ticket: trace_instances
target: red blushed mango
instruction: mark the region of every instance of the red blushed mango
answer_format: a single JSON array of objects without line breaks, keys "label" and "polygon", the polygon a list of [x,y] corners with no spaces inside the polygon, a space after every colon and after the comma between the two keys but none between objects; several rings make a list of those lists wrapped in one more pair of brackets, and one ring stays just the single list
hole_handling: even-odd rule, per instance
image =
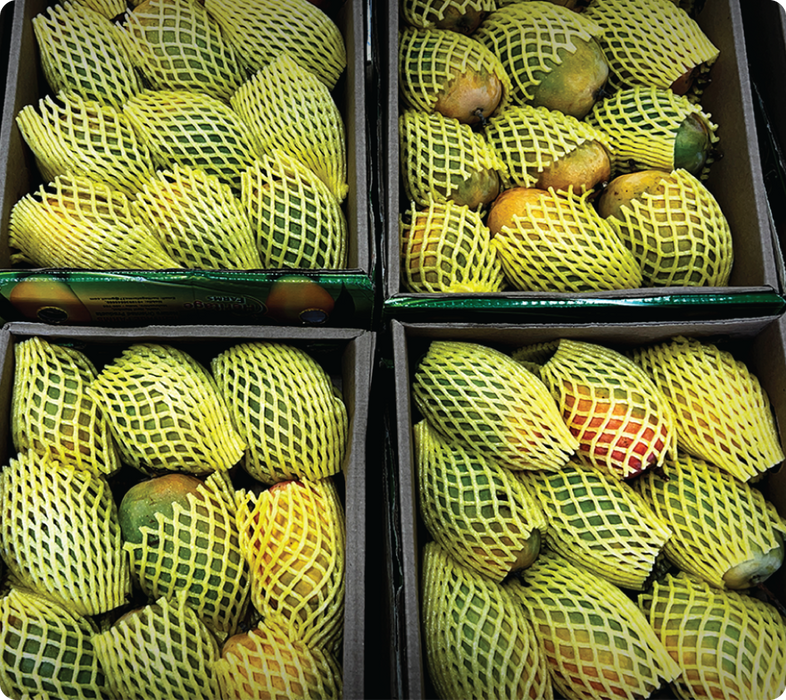
[{"label": "red blushed mango", "polygon": [[433,109],[447,117],[452,117],[465,124],[475,125],[490,117],[498,107],[503,95],[503,86],[501,80],[496,75],[485,70],[468,69],[464,72],[456,75],[447,84],[439,94]]}]

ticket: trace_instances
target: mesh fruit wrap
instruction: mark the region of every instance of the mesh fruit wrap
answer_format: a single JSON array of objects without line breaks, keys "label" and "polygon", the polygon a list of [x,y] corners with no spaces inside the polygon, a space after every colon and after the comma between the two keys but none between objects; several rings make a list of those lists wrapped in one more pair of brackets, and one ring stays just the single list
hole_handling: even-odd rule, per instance
[{"label": "mesh fruit wrap", "polygon": [[656,565],[662,557],[663,548],[672,533],[665,521],[656,516],[644,500],[627,484],[594,468],[571,462],[557,473],[528,473],[521,476],[525,483],[537,495],[549,522],[546,540],[549,546],[570,562],[621,587],[641,591],[657,571]]},{"label": "mesh fruit wrap", "polygon": [[57,600],[76,613],[90,615],[106,612],[125,603],[132,589],[128,564],[123,552],[116,507],[109,486],[103,478],[69,468],[29,452],[23,452],[9,462],[0,475],[0,541],[2,557],[9,569],[23,585]]},{"label": "mesh fruit wrap", "polygon": [[786,530],[786,521],[779,516],[774,506],[766,500],[760,491],[726,473],[707,461],[683,453],[667,463],[663,475],[648,472],[634,483],[636,489],[660,518],[667,522],[673,534],[665,546],[666,556],[680,568],[718,588],[725,588],[724,574],[732,568],[780,546]]},{"label": "mesh fruit wrap", "polygon": [[513,353],[512,357],[534,371],[550,390],[571,432],[579,441],[579,457],[615,478],[629,478],[650,467],[662,465],[665,458],[676,451],[676,429],[668,403],[648,374],[622,353],[595,343],[565,339],[523,347]]},{"label": "mesh fruit wrap", "polygon": [[691,700],[695,698],[711,698],[721,700],[736,700],[749,699],[773,700],[781,697],[786,689],[786,623],[781,613],[772,605],[749,595],[716,589],[704,582],[682,572],[655,582],[651,591],[639,596],[639,605],[672,657],[681,668],[682,674],[670,684],[679,700]]},{"label": "mesh fruit wrap", "polygon": [[343,684],[341,667],[331,653],[319,648],[312,648],[300,641],[290,639],[285,630],[279,628],[274,624],[260,622],[236,643],[225,644],[221,659],[216,662],[214,668],[219,680],[222,698],[226,700],[247,700],[251,698],[268,698],[272,700],[290,700],[316,698],[327,700],[337,700],[341,697]]},{"label": "mesh fruit wrap", "polygon": [[551,188],[535,201],[527,201],[522,208],[522,214],[513,216],[514,226],[505,226],[492,238],[492,244],[497,250],[506,276],[513,287],[521,291],[582,292],[637,288],[641,286],[641,272],[635,259],[608,222],[600,217],[589,200],[589,192],[579,196],[572,191],[557,193]]},{"label": "mesh fruit wrap", "polygon": [[609,216],[606,220],[633,253],[642,268],[642,286],[727,286],[733,263],[732,237],[728,222],[716,199],[700,180],[685,170],[680,169],[664,175],[655,193],[644,193],[619,207],[621,216]]},{"label": "mesh fruit wrap", "polygon": [[32,20],[33,29],[40,55],[40,60],[44,75],[53,93],[67,90],[75,92],[85,98],[121,109],[125,102],[140,91],[141,86],[131,60],[118,33],[119,29],[106,17],[84,5],[72,2],[50,4],[46,12],[36,15]]},{"label": "mesh fruit wrap", "polygon": [[335,654],[339,649],[343,638],[345,598],[345,545],[346,539],[344,513],[335,484],[329,478],[313,481],[296,481],[280,482],[256,496],[250,492],[238,491],[238,522],[240,533],[240,543],[250,569],[252,603],[265,621],[272,621],[285,631],[290,639],[302,641],[312,648],[324,648]]},{"label": "mesh fruit wrap", "polygon": [[412,398],[422,414],[441,435],[470,450],[480,451],[509,469],[560,469],[577,449],[578,442],[570,433],[545,385],[533,374],[507,355],[490,347],[474,343],[455,341],[432,341],[425,356],[420,360],[412,382]]},{"label": "mesh fruit wrap", "polygon": [[423,29],[434,29],[438,23],[453,20],[452,24],[458,32],[462,26],[461,17],[467,14],[482,13],[490,12],[496,9],[497,4],[496,0],[402,0],[400,5],[402,16],[405,22],[411,26]]},{"label": "mesh fruit wrap", "polygon": [[400,217],[401,255],[401,280],[406,290],[419,293],[470,292],[497,292],[503,289],[505,282],[500,262],[494,249],[491,245],[491,235],[480,214],[465,206],[449,202],[432,202],[426,208],[418,211],[414,203],[407,217]]},{"label": "mesh fruit wrap", "polygon": [[88,394],[87,388],[97,374],[96,368],[81,351],[49,342],[42,338],[34,337],[14,345],[15,364],[11,412],[11,429],[14,447],[19,452],[30,450],[42,456],[48,456],[64,465],[96,474],[113,474],[119,469],[120,463],[116,445],[100,408]]},{"label": "mesh fruit wrap", "polygon": [[91,269],[165,269],[178,267],[177,263],[168,256],[152,232],[132,214],[129,197],[120,191],[84,177],[65,174],[42,186],[35,192],[24,196],[13,206],[9,224],[9,245],[20,250],[18,257],[40,267]]},{"label": "mesh fruit wrap", "polygon": [[299,65],[290,55],[284,53],[241,85],[231,97],[231,106],[249,128],[258,152],[271,155],[280,150],[298,160],[315,172],[340,202],[344,200],[348,192],[347,175],[347,153],[343,118],[328,88],[315,74]]},{"label": "mesh fruit wrap", "polygon": [[[613,175],[651,169],[660,169],[671,172],[675,167],[675,140],[681,124],[689,117],[695,116],[706,126],[710,144],[718,144],[717,126],[699,104],[691,102],[687,97],[674,94],[671,90],[647,86],[637,86],[620,90],[602,100],[597,101],[585,120],[587,127],[596,129],[605,135],[612,145],[615,156],[613,163]],[[705,180],[714,159],[711,152],[698,176]]]},{"label": "mesh fruit wrap", "polygon": [[505,164],[507,175],[506,186],[532,187],[536,184],[541,174],[546,168],[567,155],[583,144],[594,141],[604,146],[609,154],[613,155],[609,139],[603,132],[584,121],[558,111],[541,107],[511,105],[493,115],[484,126],[483,132],[488,143]]},{"label": "mesh fruit wrap", "polygon": [[522,609],[501,585],[461,565],[435,542],[429,542],[424,547],[422,570],[422,620],[425,663],[439,698],[483,699],[490,698],[511,699],[552,700],[553,692],[544,658],[531,625]]},{"label": "mesh fruit wrap", "polygon": [[268,484],[291,479],[319,479],[340,473],[348,444],[348,412],[343,399],[323,367],[306,351],[285,343],[259,341],[238,344],[220,354],[211,361],[211,369],[237,430],[247,445],[243,463],[244,469],[256,479]]},{"label": "mesh fruit wrap", "polygon": [[742,481],[749,481],[785,459],[776,427],[769,398],[758,380],[745,363],[711,342],[678,336],[664,342],[636,349],[630,355],[653,379],[671,406],[676,422],[678,447],[690,454],[709,461]]},{"label": "mesh fruit wrap", "polygon": [[478,452],[473,453],[442,437],[424,419],[413,426],[420,512],[429,533],[445,551],[466,566],[496,581],[502,581],[518,564],[519,553],[532,550],[533,542],[528,542],[533,535],[540,542],[539,535],[546,532],[547,521],[535,496],[512,474]]},{"label": "mesh fruit wrap", "polygon": [[126,0],[74,0],[74,3],[83,5],[99,13],[108,19],[112,20],[116,19],[125,12],[127,8],[127,4]]},{"label": "mesh fruit wrap", "polygon": [[60,92],[56,100],[48,95],[40,100],[37,108],[33,105],[26,106],[17,115],[16,122],[27,144],[33,153],[44,180],[49,181],[67,173],[89,177],[130,195],[140,188],[142,182],[153,174],[154,168],[149,150],[141,143],[122,112],[92,100],[86,100],[75,93]]},{"label": "mesh fruit wrap", "polygon": [[88,391],[102,407],[112,428],[124,462],[147,474],[162,471],[180,471],[197,474],[228,470],[241,460],[246,445],[232,426],[228,410],[212,377],[207,370],[187,353],[168,345],[151,343],[136,343],[124,350],[121,355],[103,367]]},{"label": "mesh fruit wrap", "polygon": [[513,580],[503,585],[525,609],[545,654],[554,686],[563,696],[580,700],[607,700],[611,698],[647,698],[663,684],[678,676],[680,670],[636,604],[615,585],[570,562],[559,554],[546,549],[525,572],[521,580]]},{"label": "mesh fruit wrap", "polygon": [[273,156],[262,157],[242,174],[241,201],[249,217],[264,267],[280,269],[342,269],[346,264],[348,228],[346,219],[337,199],[317,175],[306,166],[278,150]]},{"label": "mesh fruit wrap", "polygon": [[222,472],[211,475],[198,489],[198,495],[188,495],[188,507],[173,502],[173,517],[169,518],[157,512],[155,524],[140,527],[141,543],[126,541],[123,546],[129,555],[131,568],[143,592],[151,599],[162,597],[173,598],[182,590],[186,602],[208,626],[220,636],[235,633],[246,611],[250,589],[249,574],[240,548],[233,489]]},{"label": "mesh fruit wrap", "polygon": [[511,78],[510,103],[521,105],[526,104],[533,99],[532,88],[540,83],[544,75],[562,62],[561,54],[576,52],[577,41],[589,41],[600,34],[601,28],[587,18],[586,13],[574,12],[548,2],[518,2],[499,9],[486,17],[473,36],[497,57]]},{"label": "mesh fruit wrap", "polygon": [[96,653],[105,672],[113,694],[126,700],[214,700],[220,697],[217,677],[213,671],[213,665],[219,654],[219,646],[214,636],[180,595],[173,601],[162,598],[133,612],[93,638]]},{"label": "mesh fruit wrap", "polygon": [[325,12],[306,0],[278,0],[274,2],[249,3],[244,0],[206,0],[205,5],[208,12],[221,27],[226,38],[250,72],[254,73],[273,61],[283,52],[289,52],[301,66],[314,73],[332,90],[346,67],[347,59],[343,36],[336,25]]},{"label": "mesh fruit wrap", "polygon": [[426,207],[431,200],[442,202],[455,200],[466,204],[480,197],[485,186],[484,173],[499,179],[497,173],[505,175],[505,165],[481,134],[476,132],[468,125],[437,113],[427,113],[417,109],[407,109],[399,117],[400,150],[401,170],[406,198]]},{"label": "mesh fruit wrap", "polygon": [[[600,40],[610,68],[609,84],[612,91],[641,84],[667,88],[681,76],[691,70],[708,71],[719,55],[719,51],[712,43],[694,20],[668,0],[594,0],[583,14],[602,28]],[[696,84],[690,94],[697,99],[700,95],[700,84]]]},{"label": "mesh fruit wrap", "polygon": [[171,168],[178,164],[201,169],[217,177],[236,191],[240,191],[241,174],[254,163],[255,154],[250,134],[246,126],[227,104],[203,92],[180,90],[145,90],[127,102],[124,112],[142,141],[148,146],[157,165],[161,167]]},{"label": "mesh fruit wrap", "polygon": [[200,91],[226,102],[245,77],[233,48],[222,37],[219,27],[210,17],[202,4],[189,0],[149,0],[132,11],[126,12],[122,35],[127,42],[134,64],[152,89],[173,90],[182,89]]},{"label": "mesh fruit wrap", "polygon": [[430,29],[420,29],[405,27],[399,32],[398,71],[400,91],[405,105],[428,112],[433,111],[441,94],[446,91],[457,77],[473,72],[483,76],[494,75],[502,84],[502,94],[498,109],[507,103],[510,87],[510,78],[498,58],[486,47],[474,38],[450,30]]},{"label": "mesh fruit wrap", "polygon": [[133,213],[156,234],[167,253],[183,267],[195,269],[260,269],[262,264],[247,215],[232,189],[217,177],[202,170],[175,165],[172,170],[160,171],[145,182],[132,204]]},{"label": "mesh fruit wrap", "polygon": [[67,608],[28,591],[12,588],[0,601],[0,647],[4,650],[0,660],[0,688],[6,697],[72,698],[83,700],[102,700],[111,698],[104,672],[100,666],[91,639],[97,630],[90,619],[76,615]]}]

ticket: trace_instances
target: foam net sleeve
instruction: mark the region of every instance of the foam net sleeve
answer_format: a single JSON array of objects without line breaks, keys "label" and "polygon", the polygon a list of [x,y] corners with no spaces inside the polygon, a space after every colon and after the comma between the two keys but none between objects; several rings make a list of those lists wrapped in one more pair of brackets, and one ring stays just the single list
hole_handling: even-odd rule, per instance
[{"label": "foam net sleeve", "polygon": [[82,4],[109,19],[113,20],[117,18],[125,12],[127,8],[127,2],[124,0],[73,0],[78,4]]},{"label": "foam net sleeve", "polygon": [[348,193],[347,174],[347,155],[344,120],[329,89],[316,75],[299,65],[289,54],[284,53],[243,83],[231,96],[231,105],[249,128],[259,152],[271,155],[280,150],[299,160],[313,170],[328,187],[339,202],[343,201]]},{"label": "foam net sleeve", "polygon": [[740,698],[779,698],[786,689],[786,624],[782,615],[774,606],[750,595],[716,589],[701,580],[682,572],[655,582],[651,590],[639,597],[639,605],[662,642],[679,665],[683,673],[670,684],[679,700],[690,700],[697,697],[710,697],[725,700]]},{"label": "foam net sleeve", "polygon": [[187,353],[169,345],[152,343],[136,343],[127,348],[111,362],[104,366],[90,387],[90,394],[101,404],[114,433],[124,462],[147,474],[168,471],[180,471],[196,474],[206,474],[213,471],[227,471],[240,461],[246,446],[232,425],[228,410],[210,373]]},{"label": "foam net sleeve", "polygon": [[331,653],[319,648],[312,648],[301,641],[291,639],[285,630],[272,623],[261,622],[251,629],[246,639],[248,644],[239,644],[225,651],[215,666],[222,693],[221,697],[227,700],[245,700],[249,698],[264,697],[274,700],[290,700],[296,698],[322,698],[326,700],[338,700],[341,696],[343,683],[341,666]]},{"label": "foam net sleeve", "polygon": [[19,249],[23,258],[41,267],[112,270],[123,269],[157,269],[178,268],[177,264],[167,254],[152,232],[132,214],[129,197],[119,191],[87,178],[66,174],[39,188],[37,192],[27,194],[14,204],[9,223],[9,246]]},{"label": "foam net sleeve", "polygon": [[432,341],[425,355],[418,364],[411,387],[413,401],[422,414],[439,433],[471,450],[480,451],[509,469],[560,469],[579,445],[562,420],[554,401],[544,384],[534,375],[503,353],[485,345],[455,341]]},{"label": "foam net sleeve", "polygon": [[55,599],[71,610],[83,615],[94,615],[107,612],[125,603],[131,592],[130,570],[123,551],[116,506],[105,478],[78,471],[25,451],[9,462],[0,475],[0,507],[2,514],[0,529],[2,556],[8,568],[26,587]]},{"label": "foam net sleeve", "polygon": [[403,19],[408,25],[422,29],[434,29],[438,23],[452,19],[457,19],[456,24],[460,26],[458,18],[468,13],[488,13],[497,9],[497,0],[402,0],[400,5]]},{"label": "foam net sleeve", "polygon": [[439,697],[477,699],[490,698],[521,698],[531,700],[552,700],[554,695],[544,657],[533,629],[522,608],[500,584],[463,566],[434,541],[426,543],[423,554],[421,593],[421,615],[423,630],[424,662]]},{"label": "foam net sleeve", "polygon": [[317,175],[306,166],[279,150],[275,155],[261,157],[242,174],[241,201],[249,217],[264,267],[280,269],[343,269],[347,262],[348,228],[346,218],[337,199]]},{"label": "foam net sleeve", "polygon": [[708,341],[679,336],[668,341],[635,349],[630,355],[653,379],[667,399],[676,418],[678,447],[692,455],[709,461],[740,480],[748,481],[784,460],[784,453],[777,431],[770,401],[760,382],[743,361],[738,360],[729,352]]},{"label": "foam net sleeve", "polygon": [[572,191],[558,194],[552,188],[536,202],[528,201],[524,203],[524,213],[513,216],[512,226],[505,225],[492,240],[492,245],[497,248],[504,272],[512,287],[521,291],[580,292],[640,288],[642,276],[637,261],[608,222],[599,216],[588,199],[587,194],[577,195]]},{"label": "foam net sleeve", "polygon": [[6,696],[36,698],[73,698],[77,700],[108,700],[112,697],[105,674],[98,661],[92,641],[97,628],[90,619],[75,614],[66,607],[26,590],[12,588],[0,600],[0,644],[4,652],[0,661],[0,687]]},{"label": "foam net sleeve", "polygon": [[130,124],[119,110],[92,100],[87,100],[72,92],[61,92],[54,98],[48,95],[39,100],[38,106],[28,105],[19,112],[15,121],[34,156],[43,177],[47,182],[67,173],[88,177],[130,195],[139,189],[143,181],[153,175],[154,167],[149,150],[140,142]]},{"label": "foam net sleeve", "polygon": [[463,205],[448,201],[443,203],[432,201],[428,206],[419,210],[413,203],[410,211],[400,217],[399,226],[401,241],[401,282],[407,290],[418,293],[461,292],[499,292],[505,287],[505,281],[501,266],[491,242],[491,235],[480,214]]},{"label": "foam net sleeve", "polygon": [[73,91],[85,98],[120,109],[129,99],[141,90],[141,84],[133,68],[131,60],[118,34],[119,30],[108,18],[84,5],[73,2],[56,3],[32,19],[32,26],[39,50],[42,70],[52,92],[57,93],[63,90]]},{"label": "foam net sleeve", "polygon": [[290,639],[302,641],[312,648],[323,648],[337,654],[343,639],[345,599],[345,547],[346,539],[344,513],[335,484],[329,478],[316,481],[290,481],[270,488],[256,497],[249,492],[238,492],[238,519],[241,546],[251,571],[251,601],[265,621],[271,620],[285,630]]},{"label": "foam net sleeve", "polygon": [[176,165],[172,170],[160,171],[144,183],[132,203],[132,210],[137,217],[156,233],[167,253],[182,266],[191,269],[260,269],[262,264],[247,215],[231,188],[217,177],[202,170]]},{"label": "foam net sleeve", "polygon": [[472,453],[438,435],[426,420],[421,420],[413,428],[419,489],[418,494],[421,515],[429,533],[454,558],[480,574],[500,582],[511,572],[520,553],[527,548],[527,541],[535,532],[545,533],[548,525],[542,509],[534,495],[512,474],[479,453]]},{"label": "foam net sleeve", "polygon": [[78,350],[54,344],[37,336],[16,344],[14,350],[15,364],[11,411],[11,427],[14,446],[18,452],[29,450],[43,456],[48,456],[60,463],[97,474],[114,474],[120,467],[118,451],[108,425],[99,407],[88,394],[87,388],[97,374],[96,368],[85,354]]}]

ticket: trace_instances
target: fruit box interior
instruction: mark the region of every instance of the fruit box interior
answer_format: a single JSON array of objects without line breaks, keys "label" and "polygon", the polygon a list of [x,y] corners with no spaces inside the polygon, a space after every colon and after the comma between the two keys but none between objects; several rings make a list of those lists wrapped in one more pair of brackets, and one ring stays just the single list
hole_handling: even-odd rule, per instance
[{"label": "fruit box interior", "polygon": [[[347,406],[350,430],[347,453],[337,483],[344,502],[346,523],[346,604],[344,622],[343,667],[344,698],[367,698],[364,686],[365,680],[366,501],[366,436],[369,408],[368,401],[376,334],[358,329],[273,328],[261,326],[150,326],[136,329],[59,327],[37,323],[11,322],[0,329],[0,436],[0,464],[5,465],[14,454],[10,433],[10,417],[14,367],[14,345],[29,337],[39,336],[53,343],[68,345],[84,352],[98,366],[118,356],[123,349],[136,342],[167,343],[183,350],[205,365],[219,352],[239,342],[260,340],[290,343],[305,350],[321,363],[341,392]],[[134,469],[125,465],[120,473]]]},{"label": "fruit box interior", "polygon": [[[109,271],[41,268],[35,269],[11,268],[8,229],[11,208],[23,196],[38,189],[43,182],[34,159],[14,120],[20,110],[50,93],[40,65],[38,49],[32,27],[32,18],[58,3],[44,0],[14,0],[8,8],[8,65],[0,135],[0,314],[6,321],[37,320],[75,325],[86,323],[107,326],[129,326],[156,323],[226,324],[231,323],[321,324],[369,328],[374,299],[372,282],[374,259],[369,206],[369,175],[367,169],[366,77],[366,13],[364,0],[336,0],[330,13],[344,37],[347,53],[347,67],[332,93],[345,123],[349,193],[342,206],[347,221],[348,239],[347,269],[337,270],[217,270]],[[26,281],[28,290],[11,296],[16,283]],[[295,284],[281,287],[279,277],[290,281],[293,274]]]},{"label": "fruit box interior", "polygon": [[[419,583],[422,545],[430,539],[419,513],[412,435],[412,426],[421,416],[410,400],[410,382],[418,363],[432,340],[457,340],[481,343],[506,352],[527,344],[565,338],[594,342],[623,350],[634,345],[664,340],[678,334],[715,342],[744,362],[759,379],[772,404],[782,444],[786,446],[786,324],[782,317],[774,320],[746,319],[697,323],[604,324],[596,326],[544,324],[539,325],[421,324],[392,321],[392,337],[396,407],[389,429],[397,451],[396,461],[388,466],[390,480],[396,483],[396,505],[387,516],[395,533],[387,544],[394,567],[391,574],[392,616],[391,654],[396,660],[396,681],[408,698],[436,698],[424,664],[421,635]],[[758,485],[780,514],[786,516],[786,468],[781,464],[763,476]],[[786,603],[786,567],[782,567],[764,584],[781,603]],[[657,694],[652,697],[666,698],[671,696]]]},{"label": "fruit box interior", "polygon": [[615,319],[627,321],[668,320],[676,311],[684,318],[735,318],[781,308],[779,296],[783,289],[783,275],[762,176],[743,25],[739,0],[715,0],[706,3],[695,19],[720,52],[700,103],[717,125],[721,158],[712,164],[706,186],[713,193],[729,223],[733,241],[734,263],[728,287],[654,287],[615,291],[577,293],[512,291],[484,294],[408,293],[400,282],[399,215],[408,209],[399,167],[399,81],[397,69],[397,35],[400,25],[399,2],[387,1],[378,58],[381,89],[386,96],[379,158],[383,171],[384,227],[380,248],[386,256],[384,271],[384,313],[406,321],[463,322],[469,313],[482,312],[484,320],[500,323],[536,318],[549,322],[603,322],[612,308]]}]

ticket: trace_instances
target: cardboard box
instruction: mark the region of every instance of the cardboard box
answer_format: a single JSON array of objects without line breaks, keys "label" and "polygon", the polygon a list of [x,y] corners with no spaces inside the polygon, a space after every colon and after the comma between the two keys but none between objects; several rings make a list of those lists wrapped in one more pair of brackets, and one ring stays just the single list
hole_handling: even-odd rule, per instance
[{"label": "cardboard box", "polygon": [[15,453],[10,436],[10,411],[13,383],[15,344],[35,335],[54,343],[66,344],[82,351],[96,363],[113,359],[126,347],[136,342],[168,343],[182,349],[204,364],[220,352],[238,342],[260,340],[290,343],[304,349],[320,362],[341,392],[348,409],[350,432],[347,452],[343,464],[343,475],[337,476],[344,499],[346,524],[346,600],[344,624],[343,659],[344,699],[366,699],[366,647],[368,643],[365,628],[366,586],[366,438],[369,414],[369,391],[377,334],[358,329],[273,328],[262,326],[151,326],[135,329],[91,328],[51,326],[38,323],[13,322],[5,325],[0,332],[0,427],[0,464],[5,465]]},{"label": "cardboard box", "polygon": [[735,260],[729,287],[664,287],[593,293],[504,292],[493,294],[417,294],[405,291],[400,281],[399,215],[408,209],[400,176],[399,120],[398,33],[401,26],[398,1],[390,0],[385,6],[386,14],[380,21],[385,28],[377,60],[381,83],[387,97],[383,107],[384,126],[378,156],[383,172],[384,226],[381,246],[386,258],[383,282],[383,315],[409,321],[463,322],[475,318],[497,323],[537,320],[547,322],[603,322],[612,312],[616,321],[666,320],[673,317],[702,318],[731,318],[781,312],[782,267],[774,251],[773,232],[762,175],[739,0],[714,0],[706,3],[697,17],[698,24],[720,51],[701,103],[717,125],[722,158],[713,164],[706,185],[717,199],[728,220],[732,232]]},{"label": "cardboard box", "polygon": [[[483,343],[507,352],[523,345],[565,337],[603,344],[623,349],[640,343],[660,341],[679,334],[717,342],[743,360],[758,378],[770,398],[779,428],[782,444],[786,445],[786,320],[781,317],[776,319],[742,319],[692,323],[676,322],[641,324],[614,323],[592,326],[588,325],[419,324],[392,322],[392,347],[394,362],[396,408],[395,413],[395,440],[398,456],[391,479],[398,485],[390,520],[398,527],[392,537],[395,544],[392,558],[398,567],[391,575],[391,587],[395,588],[391,653],[397,656],[399,679],[405,697],[413,699],[435,697],[424,664],[420,614],[420,561],[422,545],[430,538],[419,515],[417,485],[412,438],[412,427],[421,416],[410,399],[410,382],[418,363],[432,340],[445,339]],[[759,485],[766,497],[773,502],[781,515],[786,516],[786,469],[781,465],[764,477]],[[766,582],[767,588],[786,604],[786,566],[782,568]]]},{"label": "cardboard box", "polygon": [[[370,328],[374,302],[374,254],[368,202],[369,178],[367,163],[368,137],[366,119],[367,45],[365,0],[336,0],[334,18],[344,37],[348,64],[333,93],[345,123],[349,193],[342,206],[348,223],[348,262],[346,270],[162,271],[33,270],[11,269],[8,242],[8,225],[11,209],[21,197],[37,189],[42,182],[32,155],[14,121],[19,111],[50,92],[40,66],[31,20],[56,2],[49,0],[15,0],[10,6],[8,64],[0,136],[0,315],[5,321],[32,320],[73,325],[90,324],[118,327],[155,323],[230,324],[266,323]],[[268,303],[271,292],[280,299],[278,280],[296,282],[282,289],[293,305],[282,310],[280,302]]]}]

